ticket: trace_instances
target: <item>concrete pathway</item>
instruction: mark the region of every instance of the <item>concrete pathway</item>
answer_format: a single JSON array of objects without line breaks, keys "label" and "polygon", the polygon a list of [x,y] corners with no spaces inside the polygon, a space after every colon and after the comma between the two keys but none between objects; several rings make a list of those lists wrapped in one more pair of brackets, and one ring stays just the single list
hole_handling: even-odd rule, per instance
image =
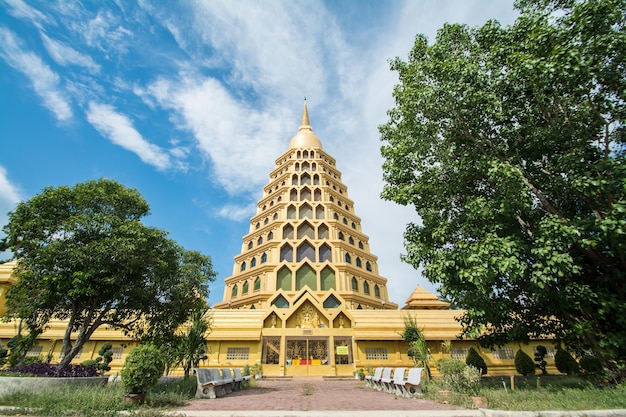
[{"label": "concrete pathway", "polygon": [[479,410],[467,410],[426,400],[416,399],[397,398],[392,394],[377,391],[366,387],[364,381],[328,381],[312,379],[303,379],[268,381],[256,381],[257,388],[238,391],[216,399],[195,400],[175,411],[190,417],[239,417],[275,417],[300,416],[313,417],[331,416],[340,417],[357,415],[361,417],[377,416],[392,417],[419,416],[448,417],[483,416]]}]

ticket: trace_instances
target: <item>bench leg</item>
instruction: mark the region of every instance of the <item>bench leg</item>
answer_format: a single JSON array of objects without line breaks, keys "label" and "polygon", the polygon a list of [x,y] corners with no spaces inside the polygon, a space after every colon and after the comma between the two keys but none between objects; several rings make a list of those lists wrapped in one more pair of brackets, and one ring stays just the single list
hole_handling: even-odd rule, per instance
[{"label": "bench leg", "polygon": [[196,398],[203,399],[214,399],[217,397],[214,385],[210,384],[211,385],[202,385],[198,384],[196,395]]}]

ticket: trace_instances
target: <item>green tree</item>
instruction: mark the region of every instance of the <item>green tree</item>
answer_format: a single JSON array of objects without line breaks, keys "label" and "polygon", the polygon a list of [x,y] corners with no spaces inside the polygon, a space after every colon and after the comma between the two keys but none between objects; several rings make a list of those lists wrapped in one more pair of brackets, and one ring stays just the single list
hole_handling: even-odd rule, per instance
[{"label": "green tree", "polygon": [[626,2],[622,0],[520,0],[515,3],[521,14],[512,26],[503,27],[493,20],[478,28],[447,24],[439,30],[434,44],[419,34],[406,63],[397,57],[390,65],[400,76],[394,91],[396,106],[388,112],[390,120],[380,127],[384,168],[383,198],[415,207],[421,221],[407,225],[404,261],[424,269],[425,278],[440,285],[441,294],[466,311],[461,320],[466,335],[479,334],[482,346],[493,347],[513,341],[524,342],[550,334],[579,351],[591,351],[616,375],[624,371],[619,364],[626,361],[626,131],[624,124],[626,96]]},{"label": "green tree", "polygon": [[149,205],[135,189],[131,189],[111,180],[101,179],[72,186],[48,187],[29,200],[21,203],[9,215],[9,222],[3,229],[6,234],[2,246],[11,250],[17,262],[16,270],[17,282],[7,291],[8,318],[21,318],[27,323],[31,334],[42,331],[51,319],[66,320],[68,324],[63,339],[61,368],[66,367],[97,328],[104,324],[121,330],[138,339],[148,339],[158,334],[173,334],[177,327],[186,321],[191,311],[204,304],[209,291],[208,284],[215,277],[210,258],[197,252],[185,250],[167,237],[167,232],[141,224],[141,218],[149,213]]},{"label": "green tree", "polygon": [[475,368],[479,370],[481,375],[487,374],[488,368],[484,358],[478,353],[474,347],[470,347],[467,354],[465,362],[466,364]]},{"label": "green tree", "polygon": [[516,352],[515,359],[515,365],[516,371],[520,374],[524,376],[533,375],[535,374],[536,368],[535,364],[532,358],[525,352],[521,348]]}]

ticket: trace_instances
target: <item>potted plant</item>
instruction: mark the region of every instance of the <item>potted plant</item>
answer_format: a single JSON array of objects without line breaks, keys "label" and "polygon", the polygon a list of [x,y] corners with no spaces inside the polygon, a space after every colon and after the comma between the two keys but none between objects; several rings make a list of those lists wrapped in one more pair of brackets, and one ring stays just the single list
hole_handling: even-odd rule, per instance
[{"label": "potted plant", "polygon": [[250,369],[251,374],[255,375],[255,379],[261,379],[262,377],[262,371],[263,373],[262,365],[259,363],[255,363]]},{"label": "potted plant", "polygon": [[159,349],[152,345],[140,345],[132,350],[128,356],[121,371],[121,380],[127,392],[124,398],[124,402],[131,402],[140,404],[144,401],[147,390],[158,382],[158,380],[163,374],[165,367],[165,362]]}]

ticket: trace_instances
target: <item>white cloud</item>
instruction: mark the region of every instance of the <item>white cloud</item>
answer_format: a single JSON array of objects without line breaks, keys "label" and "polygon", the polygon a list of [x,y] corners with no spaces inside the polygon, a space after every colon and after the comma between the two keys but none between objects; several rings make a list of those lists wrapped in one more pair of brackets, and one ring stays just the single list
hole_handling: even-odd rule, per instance
[{"label": "white cloud", "polygon": [[159,147],[146,141],[141,135],[133,126],[132,121],[126,116],[115,111],[113,107],[108,105],[90,102],[86,113],[87,119],[101,134],[109,139],[113,143],[138,155],[142,161],[151,165],[160,170],[165,170],[171,167],[172,164],[168,153]]},{"label": "white cloud", "polygon": [[133,39],[133,35],[132,31],[124,27],[120,21],[119,17],[109,10],[100,10],[95,17],[87,22],[86,24],[81,21],[74,23],[74,30],[84,36],[87,45],[98,48],[106,53],[110,51],[114,51],[121,54],[126,52],[128,45]]},{"label": "white cloud", "polygon": [[165,108],[173,111],[180,127],[191,132],[196,140],[198,149],[213,163],[214,179],[230,193],[258,191],[259,186],[266,177],[273,166],[267,163],[274,160],[281,152],[281,132],[284,131],[282,114],[286,111],[275,106],[263,112],[238,101],[217,81],[211,78],[203,79],[182,75],[182,80],[178,82],[163,79],[151,84],[143,94],[148,94]]},{"label": "white cloud", "polygon": [[47,16],[27,4],[22,0],[4,0],[5,4],[9,6],[8,12],[16,18],[30,20],[36,27],[41,28],[43,23],[54,23]]},{"label": "white cloud", "polygon": [[10,65],[28,77],[36,94],[42,99],[43,105],[51,111],[59,121],[66,121],[73,116],[69,101],[59,87],[60,81],[59,76],[54,72],[36,55],[23,49],[18,38],[9,30],[5,28],[0,28],[0,56]]},{"label": "white cloud", "polygon": [[218,216],[231,220],[236,221],[248,221],[255,212],[257,206],[253,204],[244,206],[236,205],[229,204],[224,206],[217,211]]},{"label": "white cloud", "polygon": [[59,41],[50,38],[43,33],[41,35],[45,48],[53,59],[60,65],[64,66],[71,65],[75,65],[87,68],[92,72],[96,74],[100,72],[100,67],[90,56],[82,54],[73,48]]},{"label": "white cloud", "polygon": [[16,205],[23,199],[22,194],[18,186],[14,184],[9,180],[7,172],[5,168],[0,165],[0,199],[2,202],[3,210],[4,212],[4,207],[12,207]]},{"label": "white cloud", "polygon": [[[13,210],[19,202],[23,200],[22,193],[18,186],[10,181],[6,169],[0,165],[0,235],[4,237],[4,233],[1,230],[4,225],[8,223],[8,213]],[[10,253],[6,252],[0,252],[0,261],[10,256]]]}]

